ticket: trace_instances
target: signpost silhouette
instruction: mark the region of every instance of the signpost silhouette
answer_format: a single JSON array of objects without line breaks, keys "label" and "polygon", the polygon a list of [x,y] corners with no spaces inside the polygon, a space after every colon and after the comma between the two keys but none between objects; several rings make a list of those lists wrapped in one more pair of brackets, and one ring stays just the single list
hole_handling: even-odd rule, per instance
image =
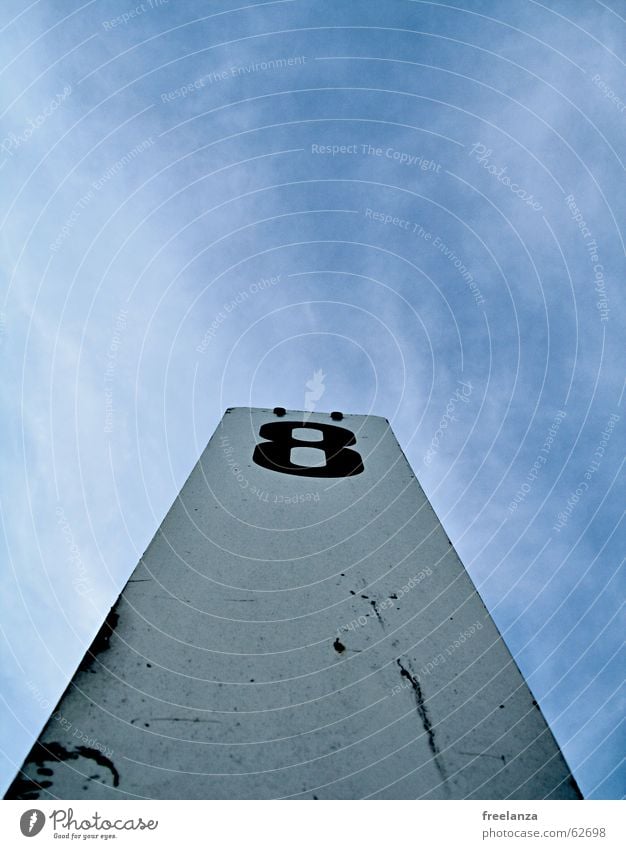
[{"label": "signpost silhouette", "polygon": [[25,799],[221,798],[572,799],[581,796],[558,746],[531,693],[384,418],[281,409],[229,408],[117,601],[6,796]]}]

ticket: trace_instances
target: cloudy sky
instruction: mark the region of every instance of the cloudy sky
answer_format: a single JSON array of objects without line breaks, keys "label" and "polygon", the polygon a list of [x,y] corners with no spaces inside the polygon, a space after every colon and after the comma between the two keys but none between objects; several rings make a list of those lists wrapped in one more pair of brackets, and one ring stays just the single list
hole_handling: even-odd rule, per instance
[{"label": "cloudy sky", "polygon": [[544,711],[585,796],[622,797],[623,566],[624,327],[624,161],[626,154],[625,3],[475,0],[459,4],[405,0],[275,0],[271,2],[128,0],[3,0],[1,12],[0,247],[3,472],[2,477],[1,782],[5,790],[97,630],[228,406],[304,408],[314,390],[316,408],[387,416],[424,488]]}]

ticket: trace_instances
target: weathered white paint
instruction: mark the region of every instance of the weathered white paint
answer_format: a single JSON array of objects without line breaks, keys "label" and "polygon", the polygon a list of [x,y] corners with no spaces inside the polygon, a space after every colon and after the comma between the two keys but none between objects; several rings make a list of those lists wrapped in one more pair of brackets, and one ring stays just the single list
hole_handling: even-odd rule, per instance
[{"label": "weathered white paint", "polygon": [[[104,627],[25,764],[24,775],[36,783],[52,782],[38,793],[41,798],[494,798],[580,798],[570,772],[529,690],[383,417],[349,416],[332,423],[329,414],[292,412],[279,419],[270,409],[229,409],[122,593],[109,620],[113,630]],[[344,426],[355,433],[365,471],[347,478],[299,477],[262,468],[251,460],[261,424],[269,421],[303,421]],[[325,459],[315,449],[300,449],[292,454],[292,462],[316,461]],[[8,795],[26,791],[17,782]]]}]

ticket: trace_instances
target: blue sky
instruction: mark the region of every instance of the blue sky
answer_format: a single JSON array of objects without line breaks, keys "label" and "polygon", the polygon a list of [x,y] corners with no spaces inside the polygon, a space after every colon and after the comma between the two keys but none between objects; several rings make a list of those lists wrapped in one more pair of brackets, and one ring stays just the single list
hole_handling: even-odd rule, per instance
[{"label": "blue sky", "polygon": [[5,1],[1,16],[0,264],[4,467],[1,494],[3,583],[0,775],[5,788],[228,405],[305,407],[306,385],[320,369],[325,377],[317,409],[385,415],[542,707],[585,794],[599,799],[623,796],[623,564],[624,326],[624,180],[626,105],[625,4],[481,0],[457,6],[450,3],[289,0],[262,3],[101,0],[57,3]]}]

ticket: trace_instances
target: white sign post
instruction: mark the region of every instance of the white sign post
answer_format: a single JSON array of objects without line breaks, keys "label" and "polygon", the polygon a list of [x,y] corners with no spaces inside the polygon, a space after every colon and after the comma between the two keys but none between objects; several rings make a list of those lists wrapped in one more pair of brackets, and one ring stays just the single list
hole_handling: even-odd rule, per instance
[{"label": "white sign post", "polygon": [[119,598],[8,793],[8,798],[321,799],[503,799],[580,799],[580,793],[532,695],[416,479],[385,418],[234,407],[226,414]]}]

